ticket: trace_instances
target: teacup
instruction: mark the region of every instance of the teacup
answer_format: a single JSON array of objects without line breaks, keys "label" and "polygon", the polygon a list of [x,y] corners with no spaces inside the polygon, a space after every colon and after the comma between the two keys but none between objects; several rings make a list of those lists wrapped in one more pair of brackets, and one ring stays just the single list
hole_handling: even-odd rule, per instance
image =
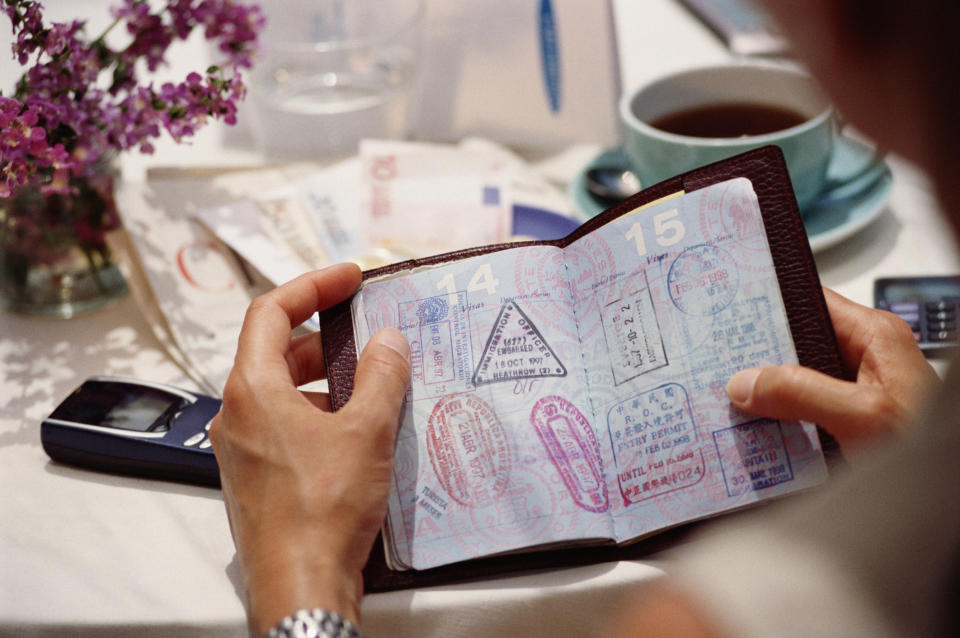
[{"label": "teacup", "polygon": [[624,94],[619,104],[624,136],[624,149],[632,169],[645,187],[687,171],[750,149],[770,144],[778,145],[783,151],[797,200],[801,208],[813,201],[826,185],[827,174],[836,128],[830,101],[810,76],[798,68],[782,64],[756,61],[747,61],[682,70],[668,74]]}]

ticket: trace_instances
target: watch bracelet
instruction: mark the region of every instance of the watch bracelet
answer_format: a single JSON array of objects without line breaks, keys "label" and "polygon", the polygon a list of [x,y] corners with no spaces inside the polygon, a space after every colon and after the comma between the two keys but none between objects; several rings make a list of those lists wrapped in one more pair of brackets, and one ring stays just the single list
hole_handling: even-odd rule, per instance
[{"label": "watch bracelet", "polygon": [[283,619],[274,627],[267,632],[264,638],[366,638],[353,623],[342,617],[339,613],[326,611],[318,608],[312,610],[302,609]]}]

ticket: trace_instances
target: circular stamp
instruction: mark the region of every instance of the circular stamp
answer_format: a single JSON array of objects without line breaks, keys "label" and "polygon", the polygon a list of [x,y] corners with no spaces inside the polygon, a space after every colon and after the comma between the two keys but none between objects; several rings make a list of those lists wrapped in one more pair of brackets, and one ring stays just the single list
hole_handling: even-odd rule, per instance
[{"label": "circular stamp", "polygon": [[575,503],[585,510],[596,513],[606,512],[610,505],[603,472],[602,461],[598,441],[591,425],[577,407],[563,397],[551,395],[538,400],[531,411],[530,420],[550,459]]},{"label": "circular stamp", "polygon": [[512,452],[505,429],[489,404],[474,393],[447,395],[437,402],[427,422],[426,442],[428,455],[438,481],[451,499],[466,506],[493,498],[507,487],[511,468]]},{"label": "circular stamp", "polygon": [[418,291],[404,278],[398,278],[389,283],[383,282],[377,282],[365,283],[359,294],[363,294],[363,307],[367,323],[371,334],[384,327],[394,327],[404,332],[416,327],[404,325],[401,307],[405,300],[418,298]]},{"label": "circular stamp", "polygon": [[669,268],[667,280],[669,296],[675,307],[685,314],[697,316],[711,316],[720,312],[733,302],[739,287],[739,269],[733,257],[726,251],[721,248],[705,244],[700,244],[684,250],[674,261]]},{"label": "circular stamp", "polygon": [[595,237],[587,236],[563,250],[521,251],[515,269],[515,281],[520,297],[528,297],[536,303],[527,302],[525,306],[545,324],[576,336],[571,326],[575,308],[581,337],[587,337],[600,328],[600,323],[596,295],[596,288],[613,277],[616,269],[616,259],[607,243]]},{"label": "circular stamp", "polygon": [[519,300],[523,299],[526,307],[542,324],[571,336],[575,336],[575,330],[571,329],[570,322],[560,319],[573,316],[573,301],[570,295],[562,292],[570,289],[563,260],[563,253],[553,250],[529,249],[518,251],[515,267],[515,282]]},{"label": "circular stamp", "polygon": [[756,196],[747,185],[735,180],[727,184],[719,197],[704,197],[700,203],[699,220],[702,234],[705,240],[713,244],[733,243],[744,257],[741,261],[741,267],[750,270],[759,270],[763,265],[753,265],[754,259],[768,253],[766,233]]},{"label": "circular stamp", "polygon": [[443,294],[439,296],[431,297],[424,300],[419,304],[417,311],[417,315],[422,324],[436,323],[446,318],[449,310],[447,299]]},{"label": "circular stamp", "polygon": [[518,538],[533,539],[535,544],[549,539],[543,538],[550,526],[555,508],[555,501],[543,477],[526,468],[524,472],[518,474],[507,489],[498,495],[484,508],[474,508],[470,513],[474,525],[479,532],[493,540],[504,540]]}]

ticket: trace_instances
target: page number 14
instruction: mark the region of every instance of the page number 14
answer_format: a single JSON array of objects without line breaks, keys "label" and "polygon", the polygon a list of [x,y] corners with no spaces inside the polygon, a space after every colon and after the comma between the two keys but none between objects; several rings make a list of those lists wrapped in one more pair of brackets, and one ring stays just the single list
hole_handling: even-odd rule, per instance
[{"label": "page number 14", "polygon": [[[676,209],[672,209],[653,216],[653,229],[656,236],[656,241],[659,246],[664,247],[673,245],[682,240],[685,235],[685,228],[681,220],[676,219],[680,212]],[[634,240],[638,255],[643,257],[647,252],[646,241],[642,224],[638,221],[632,225],[625,234],[625,238]]]},{"label": "page number 14", "polygon": [[[467,286],[467,291],[471,292],[484,291],[491,295],[495,294],[499,281],[494,277],[491,265],[488,263],[480,266],[475,272],[471,278]],[[456,304],[456,286],[453,274],[448,274],[439,280],[436,286],[438,290],[445,291],[450,295],[450,304]]]}]

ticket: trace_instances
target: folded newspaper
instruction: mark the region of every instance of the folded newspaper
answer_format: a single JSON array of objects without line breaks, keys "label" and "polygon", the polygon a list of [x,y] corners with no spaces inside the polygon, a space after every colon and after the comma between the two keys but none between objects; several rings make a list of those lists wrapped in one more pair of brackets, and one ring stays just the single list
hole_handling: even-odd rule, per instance
[{"label": "folded newspaper", "polygon": [[[342,261],[353,261],[366,268],[418,256],[515,238],[517,211],[540,211],[558,221],[572,214],[569,202],[563,191],[509,150],[483,139],[471,139],[452,145],[367,140],[362,143],[359,155],[330,166],[305,163],[274,167],[189,169],[166,168],[149,171],[145,182],[126,183],[117,195],[127,233],[113,239],[124,258],[127,278],[152,329],[171,356],[203,391],[219,396],[229,373],[244,312],[252,297],[309,270]],[[558,227],[558,237],[583,220],[572,219],[568,228]]]}]

